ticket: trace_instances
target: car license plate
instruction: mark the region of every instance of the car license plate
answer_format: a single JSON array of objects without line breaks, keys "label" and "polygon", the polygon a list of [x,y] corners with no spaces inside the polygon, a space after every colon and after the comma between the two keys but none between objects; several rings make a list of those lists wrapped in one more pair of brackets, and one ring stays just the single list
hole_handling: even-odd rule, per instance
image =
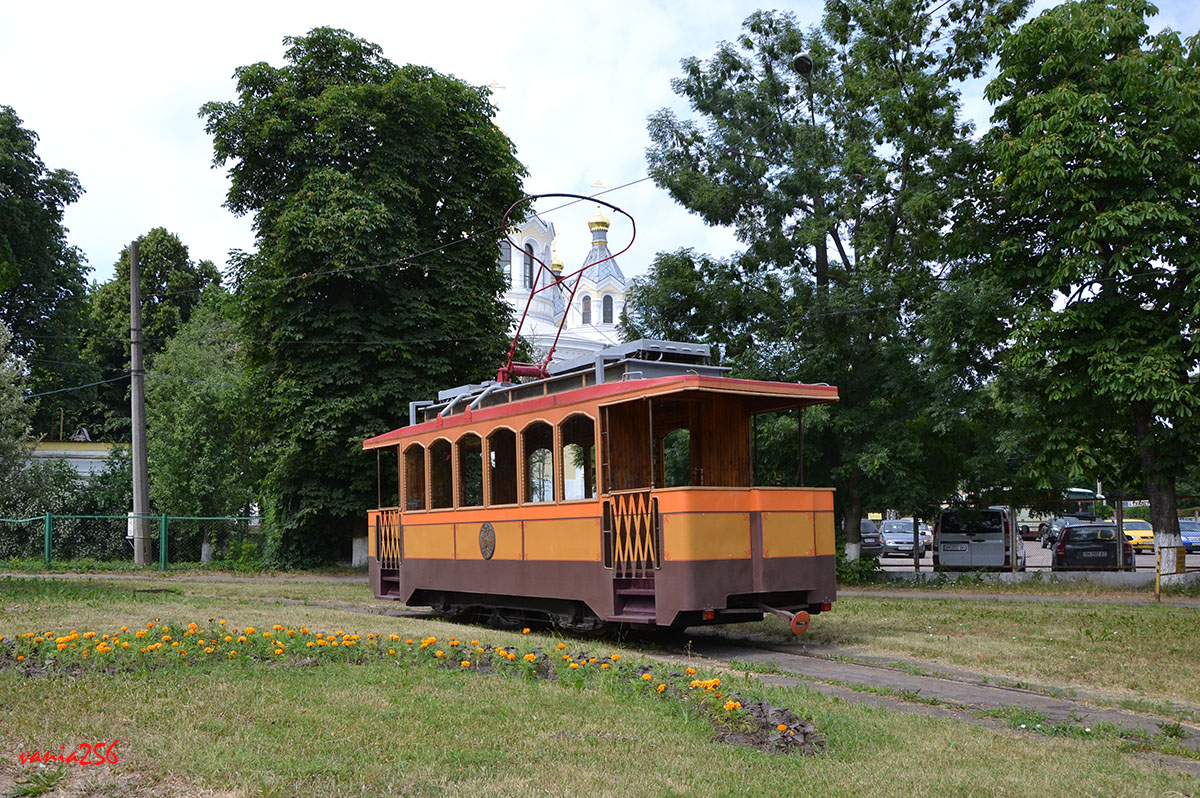
[{"label": "car license plate", "polygon": [[945,543],[941,545],[942,551],[946,551],[963,552],[967,551],[967,543]]},{"label": "car license plate", "polygon": [[1099,551],[1085,551],[1081,553],[1085,557],[1102,557],[1107,556],[1107,552]]}]

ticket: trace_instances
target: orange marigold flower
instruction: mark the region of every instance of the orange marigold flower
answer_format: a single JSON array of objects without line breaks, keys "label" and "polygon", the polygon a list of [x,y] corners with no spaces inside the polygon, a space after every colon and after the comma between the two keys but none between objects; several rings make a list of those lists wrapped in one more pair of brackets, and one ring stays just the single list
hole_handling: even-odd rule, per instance
[{"label": "orange marigold flower", "polygon": [[665,691],[666,687],[665,683],[661,683],[656,687],[657,692],[661,694]]},{"label": "orange marigold flower", "polygon": [[276,624],[272,627],[274,631],[281,631],[285,628],[280,624]]},{"label": "orange marigold flower", "polygon": [[516,659],[516,657],[515,653],[509,652],[507,655],[507,659],[511,661]]},{"label": "orange marigold flower", "polygon": [[230,651],[228,655],[228,659],[233,659],[237,657],[239,652],[235,651]]},{"label": "orange marigold flower", "polygon": [[566,648],[566,644],[559,642],[561,643],[557,644],[557,649],[559,650],[563,650]]},{"label": "orange marigold flower", "polygon": [[570,665],[570,669],[574,670],[579,668],[579,664],[577,663],[572,662]]},{"label": "orange marigold flower", "polygon": [[320,639],[316,641],[316,645],[319,647],[324,647],[328,645],[328,641],[327,641],[323,639]]},{"label": "orange marigold flower", "polygon": [[530,628],[526,627],[522,629],[522,634],[528,634],[531,632]]},{"label": "orange marigold flower", "polygon": [[471,666],[471,662],[468,660],[464,660],[460,662],[460,667],[464,668],[468,668]]},{"label": "orange marigold flower", "polygon": [[180,650],[180,652],[179,652],[181,657],[185,657],[188,655],[187,654],[186,650]]},{"label": "orange marigold flower", "polygon": [[128,631],[128,627],[126,626],[121,626],[120,629],[121,632],[125,632]]},{"label": "orange marigold flower", "polygon": [[233,641],[233,637],[232,636],[226,635],[223,639],[224,642],[228,643]]},{"label": "orange marigold flower", "polygon": [[16,659],[17,659],[18,662],[22,661],[26,658],[25,657],[24,655],[18,655]]},{"label": "orange marigold flower", "polygon": [[414,643],[414,639],[409,638],[405,641],[407,645],[411,645]]},{"label": "orange marigold flower", "polygon": [[247,641],[247,637],[244,635],[237,637],[237,642],[240,644],[245,644]]},{"label": "orange marigold flower", "polygon": [[222,626],[226,624],[226,621],[224,620],[220,620],[219,623],[219,625],[223,625]]},{"label": "orange marigold flower", "polygon": [[130,647],[130,643],[127,641],[122,641],[121,643],[122,649],[127,649]]},{"label": "orange marigold flower", "polygon": [[788,728],[786,724],[777,724],[777,731],[782,732],[787,731]]},{"label": "orange marigold flower", "polygon": [[434,655],[436,658],[440,658],[444,657],[444,652],[440,649],[436,651]]},{"label": "orange marigold flower", "polygon": [[611,655],[611,659],[614,661],[618,661],[621,657],[621,655],[616,653]]},{"label": "orange marigold flower", "polygon": [[204,650],[206,654],[212,654],[215,650],[211,647],[206,647]]},{"label": "orange marigold flower", "polygon": [[646,681],[651,681],[652,677],[650,673],[644,673],[641,678]]},{"label": "orange marigold flower", "polygon": [[695,675],[697,671],[693,668],[689,667],[684,671],[688,675]]},{"label": "orange marigold flower", "polygon": [[527,653],[524,657],[525,660],[532,662],[537,660],[537,655],[532,653]]},{"label": "orange marigold flower", "polygon": [[602,668],[600,669],[609,669],[611,664],[607,663],[602,663],[600,667]]}]

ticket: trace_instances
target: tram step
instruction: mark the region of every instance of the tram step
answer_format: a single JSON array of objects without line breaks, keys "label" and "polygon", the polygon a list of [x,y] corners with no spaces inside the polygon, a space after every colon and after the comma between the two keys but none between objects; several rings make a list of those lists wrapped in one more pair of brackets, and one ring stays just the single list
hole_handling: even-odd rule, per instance
[{"label": "tram step", "polygon": [[656,617],[652,614],[630,614],[626,614],[610,616],[607,620],[611,622],[624,623],[640,623],[645,624],[654,623]]},{"label": "tram step", "polygon": [[619,596],[654,596],[656,592],[654,588],[615,588],[615,594]]}]

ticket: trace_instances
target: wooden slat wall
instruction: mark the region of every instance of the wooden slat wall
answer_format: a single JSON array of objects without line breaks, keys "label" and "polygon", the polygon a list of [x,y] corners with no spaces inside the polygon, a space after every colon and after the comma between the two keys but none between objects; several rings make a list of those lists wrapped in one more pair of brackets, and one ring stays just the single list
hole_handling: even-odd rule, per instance
[{"label": "wooden slat wall", "polygon": [[750,419],[745,411],[741,397],[723,394],[706,394],[700,410],[700,456],[705,486],[746,487],[751,485]]}]

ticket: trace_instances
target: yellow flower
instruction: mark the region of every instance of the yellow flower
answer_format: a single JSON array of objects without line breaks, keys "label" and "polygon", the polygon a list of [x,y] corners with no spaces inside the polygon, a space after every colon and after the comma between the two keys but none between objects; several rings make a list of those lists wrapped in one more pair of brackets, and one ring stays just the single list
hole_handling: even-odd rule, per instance
[{"label": "yellow flower", "polygon": [[646,681],[651,681],[652,677],[650,673],[644,673],[641,678]]},{"label": "yellow flower", "polygon": [[66,643],[58,643],[56,648],[60,651],[62,651],[66,649],[67,645]]},{"label": "yellow flower", "polygon": [[121,632],[125,632],[128,631],[128,627],[126,626],[121,626],[120,629]]},{"label": "yellow flower", "polygon": [[206,654],[212,654],[215,650],[211,647],[206,647],[204,650]]},{"label": "yellow flower", "polygon": [[399,636],[394,634],[390,634],[388,639],[392,642],[397,642],[400,640]]},{"label": "yellow flower", "polygon": [[434,656],[439,659],[443,657],[444,656],[444,652],[440,649],[436,651],[435,652]]},{"label": "yellow flower", "polygon": [[579,664],[577,663],[572,662],[570,665],[570,669],[575,670],[579,668]]},{"label": "yellow flower", "polygon": [[527,661],[533,662],[537,660],[537,655],[532,653],[528,653],[523,657]]},{"label": "yellow flower", "polygon": [[332,647],[337,647],[339,644],[337,640],[333,640],[328,644]]},{"label": "yellow flower", "polygon": [[316,645],[319,647],[324,647],[328,645],[328,641],[324,639],[320,639],[316,641]]},{"label": "yellow flower", "polygon": [[315,645],[314,641],[309,641],[306,643],[306,647],[310,648],[314,646]]},{"label": "yellow flower", "polygon": [[223,625],[222,626],[226,624],[226,621],[224,620],[220,620],[219,623],[219,625]]},{"label": "yellow flower", "polygon": [[697,671],[693,668],[689,667],[684,671],[688,675],[695,675]]},{"label": "yellow flower", "polygon": [[237,642],[240,644],[245,644],[247,641],[247,637],[244,635],[237,637]]},{"label": "yellow flower", "polygon": [[460,662],[460,667],[465,668],[469,668],[471,664],[469,660],[464,660]]},{"label": "yellow flower", "polygon": [[600,664],[601,669],[608,669],[611,667],[609,663],[601,663],[601,666]]},{"label": "yellow flower", "polygon": [[269,632],[263,632],[261,637],[267,638],[271,638],[272,634]]},{"label": "yellow flower", "polygon": [[665,683],[660,683],[657,687],[657,692],[661,694],[665,691],[666,687]]},{"label": "yellow flower", "polygon": [[136,639],[137,638],[141,638],[146,634],[146,630],[138,630],[135,634]]},{"label": "yellow flower", "polygon": [[244,632],[246,635],[250,635],[255,633],[255,628],[251,626],[249,626],[245,628]]},{"label": "yellow flower", "polygon": [[122,641],[121,643],[122,649],[127,649],[130,647],[130,643],[127,641]]},{"label": "yellow flower", "polygon": [[272,627],[274,631],[283,631],[284,627],[282,625],[276,624]]},{"label": "yellow flower", "polygon": [[228,643],[233,641],[233,637],[232,636],[226,635],[223,639],[224,642]]},{"label": "yellow flower", "polygon": [[614,653],[615,654],[611,655],[611,659],[614,661],[618,661],[622,655]]},{"label": "yellow flower", "polygon": [[228,655],[228,659],[233,659],[237,657],[239,652],[235,651],[230,651]]}]

